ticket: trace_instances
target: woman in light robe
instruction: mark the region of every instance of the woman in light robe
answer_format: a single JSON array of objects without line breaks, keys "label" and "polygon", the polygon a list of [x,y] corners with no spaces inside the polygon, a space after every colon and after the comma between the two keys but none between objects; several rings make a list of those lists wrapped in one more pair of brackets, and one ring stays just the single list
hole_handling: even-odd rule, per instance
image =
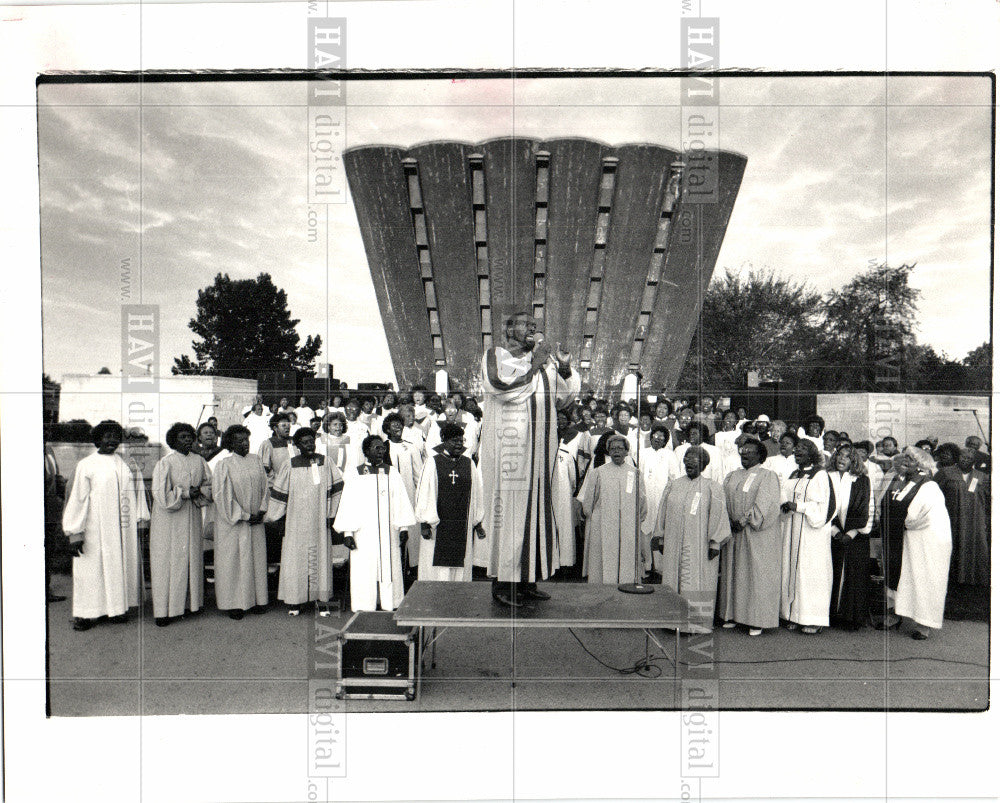
[{"label": "woman in light robe", "polygon": [[741,468],[740,451],[736,441],[742,433],[737,427],[739,421],[736,412],[732,410],[727,410],[722,414],[721,429],[715,433],[714,444],[720,453],[722,461],[722,471],[723,479],[733,471]]},{"label": "woman in light robe", "polygon": [[799,440],[794,433],[787,431],[779,437],[779,454],[768,457],[764,464],[765,468],[775,473],[783,481],[787,480],[791,474],[797,467],[794,457],[794,450]]},{"label": "woman in light robe", "polygon": [[141,475],[135,474],[116,452],[122,441],[123,431],[119,423],[106,421],[92,428],[92,437],[97,451],[79,461],[68,485],[69,491],[62,517],[62,527],[69,540],[72,561],[74,631],[89,630],[99,618],[106,617],[113,622],[125,622],[129,608],[138,606],[138,523],[148,521],[149,515]]},{"label": "woman in light robe", "polygon": [[885,563],[886,592],[890,610],[885,623],[886,628],[898,627],[904,616],[914,622],[912,637],[921,641],[928,638],[929,630],[942,628],[952,545],[951,527],[943,493],[930,476],[934,469],[934,459],[922,449],[907,446],[900,459],[898,473],[883,498],[881,522]]},{"label": "woman in light robe", "polygon": [[227,455],[217,463],[212,473],[212,484],[215,513],[214,520],[215,535],[214,542],[215,591],[217,607],[235,620],[242,619],[245,611],[261,614],[265,612],[268,600],[266,546],[263,519],[268,507],[270,494],[266,473],[259,455],[250,453],[250,432],[248,428],[232,425],[223,435],[222,444]]},{"label": "woman in light robe", "polygon": [[202,509],[212,502],[211,473],[206,460],[191,450],[197,434],[189,424],[175,422],[166,433],[167,444],[173,451],[161,459],[154,468],[152,483],[153,507],[150,526],[150,570],[155,624],[162,627],[183,616],[187,607],[194,614],[202,607],[204,592],[204,555]]},{"label": "woman in light robe", "polygon": [[829,612],[833,581],[833,569],[831,547],[831,524],[836,508],[829,476],[822,466],[820,453],[813,441],[803,437],[795,446],[794,455],[798,467],[782,485],[782,557],[781,618],[785,620],[787,629],[794,630],[801,626],[804,634],[816,634],[829,624]]},{"label": "woman in light robe", "polygon": [[709,443],[709,428],[703,422],[696,420],[687,424],[683,431],[686,441],[674,450],[678,461],[683,464],[684,455],[689,448],[697,446],[703,449],[708,454],[710,461],[706,470],[706,478],[712,480],[721,486],[724,477],[721,451],[715,446]]},{"label": "woman in light robe", "polygon": [[344,482],[342,472],[315,451],[315,434],[311,428],[303,427],[294,432],[293,441],[298,453],[281,467],[273,485],[266,519],[272,521],[285,517],[285,536],[282,543],[278,590],[278,599],[289,605],[288,614],[297,616],[306,604],[329,601],[332,594],[332,543],[331,524],[338,511]]},{"label": "woman in light robe", "polygon": [[656,517],[663,494],[669,482],[684,474],[681,465],[670,445],[670,430],[664,423],[656,423],[651,426],[650,435],[650,448],[641,452],[639,461],[648,501],[646,514],[641,525],[643,536],[643,557],[647,568],[659,572],[660,568],[660,554],[650,550],[649,545],[654,533]]},{"label": "woman in light robe", "polygon": [[317,440],[317,452],[321,453],[342,472],[346,471],[348,466],[355,466],[363,461],[360,452],[360,443],[355,443],[347,432],[347,420],[343,413],[335,411],[327,414],[324,420],[323,432]]},{"label": "woman in light robe", "polygon": [[719,616],[728,628],[741,624],[747,626],[749,635],[758,636],[766,629],[779,627],[782,535],[780,521],[780,481],[776,475],[762,466],[767,456],[767,449],[759,440],[747,440],[739,448],[742,467],[726,476],[724,488],[733,539],[723,547],[720,561]]},{"label": "woman in light robe", "polygon": [[721,485],[704,475],[711,458],[701,446],[691,446],[684,454],[685,475],[668,484],[659,508],[652,548],[663,551],[662,584],[684,597],[692,606],[692,620],[678,628],[682,632],[710,632],[713,626],[719,569],[719,553],[731,535],[725,496]]},{"label": "woman in light robe", "polygon": [[612,434],[607,441],[607,449],[610,461],[593,470],[591,479],[581,491],[580,500],[583,514],[587,520],[582,573],[591,583],[615,584],[640,582],[636,569],[637,555],[637,525],[645,517],[646,501],[642,481],[633,465],[625,464],[630,444],[621,434]]},{"label": "woman in light robe", "polygon": [[874,517],[874,498],[871,484],[865,472],[861,453],[850,444],[837,447],[829,462],[828,469],[834,488],[836,511],[832,524],[833,590],[830,609],[831,621],[844,629],[855,630],[865,626],[869,620],[870,576],[870,535]]},{"label": "woman in light robe", "polygon": [[554,571],[559,568],[570,569],[576,565],[576,526],[577,522],[574,510],[573,500],[579,484],[578,457],[585,434],[571,426],[568,413],[560,409],[556,414],[557,420],[558,452],[557,461],[552,482],[552,503],[558,544],[558,548],[553,560]]}]

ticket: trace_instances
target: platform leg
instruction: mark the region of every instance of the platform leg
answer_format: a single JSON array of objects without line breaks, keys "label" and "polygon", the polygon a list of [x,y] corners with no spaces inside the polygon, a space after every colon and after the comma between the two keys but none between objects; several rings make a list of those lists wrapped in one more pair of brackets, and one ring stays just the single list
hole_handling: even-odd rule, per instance
[{"label": "platform leg", "polygon": [[423,652],[424,630],[422,625],[418,629],[417,650],[416,673],[416,700],[418,704],[421,698],[423,660]]},{"label": "platform leg", "polygon": [[431,668],[434,669],[436,668],[436,651],[437,633],[437,629],[435,626],[432,630],[431,657]]}]

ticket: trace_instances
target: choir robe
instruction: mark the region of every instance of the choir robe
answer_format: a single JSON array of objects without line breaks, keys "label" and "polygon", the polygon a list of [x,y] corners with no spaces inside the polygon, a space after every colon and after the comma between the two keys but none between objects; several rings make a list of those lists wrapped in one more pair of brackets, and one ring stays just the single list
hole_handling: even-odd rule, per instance
[{"label": "choir robe", "polygon": [[[720,449],[712,444],[702,443],[700,446],[708,453],[710,461],[708,465],[701,475],[715,482],[721,486],[725,476],[722,455]],[[683,458],[691,444],[685,442],[676,448],[674,452],[683,473]]]},{"label": "choir robe", "polygon": [[[424,463],[424,456],[403,440],[398,443],[388,442],[387,459],[399,474],[407,493],[411,506],[415,506],[417,489]],[[420,554],[422,550],[421,540],[415,537],[408,540],[406,546],[409,568],[418,568]]]},{"label": "choir robe", "polygon": [[350,551],[350,572],[351,606],[354,611],[394,610],[401,603],[404,593],[399,532],[407,529],[411,537],[419,538],[414,513],[401,478],[395,468],[383,465],[374,473],[368,464],[346,472],[343,497],[334,524],[335,530],[354,537],[357,548]]},{"label": "choir robe", "polygon": [[402,435],[402,440],[407,443],[411,444],[415,448],[423,455],[425,452],[425,446],[426,438],[423,430],[419,425],[415,424],[412,426],[404,427]]},{"label": "choir robe", "polygon": [[[708,554],[709,547],[721,549],[731,536],[724,491],[718,483],[702,475],[692,480],[686,474],[668,484],[658,511],[654,533],[663,538],[663,556],[662,583],[698,607],[697,619],[711,622],[714,616],[719,568],[719,556],[709,559]],[[705,626],[691,622],[679,627],[680,632],[706,632]]]},{"label": "choir robe", "polygon": [[269,484],[273,487],[279,471],[294,456],[298,454],[298,449],[289,441],[287,441],[276,435],[269,438],[262,443],[258,452],[269,480]]},{"label": "choir robe", "polygon": [[[571,405],[580,388],[579,376],[572,370],[567,378],[560,376],[554,360],[550,360],[524,385],[510,389],[510,383],[530,372],[531,353],[516,357],[500,346],[485,351],[480,365],[484,397],[480,449],[480,462],[489,512],[484,523],[490,556],[487,574],[504,582],[532,582],[548,579],[553,569],[553,560],[557,546],[551,497],[551,479],[557,460],[558,444],[556,410]],[[495,359],[498,385],[491,383],[488,369],[491,353]]]},{"label": "choir robe", "polygon": [[212,485],[215,515],[214,562],[216,603],[220,610],[247,610],[258,605],[266,605],[268,600],[266,547],[263,522],[252,526],[247,521],[253,513],[266,513],[269,505],[270,491],[261,459],[255,453],[243,457],[231,453],[218,463],[212,473]]},{"label": "choir robe", "polygon": [[[153,506],[150,527],[150,572],[154,614],[156,618],[182,616],[187,605],[193,613],[202,607],[204,592],[204,556],[202,507],[212,502],[211,470],[205,460],[192,452],[186,455],[171,451],[155,465],[152,481]],[[189,499],[189,486],[199,486],[203,497],[198,504]]]},{"label": "choir robe", "polygon": [[266,517],[270,522],[285,518],[278,586],[278,599],[290,605],[298,605],[312,601],[328,601],[332,594],[332,539],[328,521],[337,514],[344,485],[344,475],[321,455],[298,454],[282,466],[274,482]]},{"label": "choir robe", "polygon": [[639,523],[645,517],[647,503],[642,481],[635,467],[627,462],[620,467],[610,460],[591,472],[579,495],[583,513],[587,520],[585,535],[582,574],[591,583],[613,584],[638,582],[641,578],[636,578],[637,514]]},{"label": "choir robe", "polygon": [[[209,543],[214,541],[215,533],[215,520],[216,509],[214,504],[209,504],[202,508],[203,534],[205,551],[209,548]],[[206,457],[211,474],[214,478],[215,471],[220,462],[233,454],[233,453],[226,449],[221,449],[211,458]]]},{"label": "choir robe", "polygon": [[349,435],[345,434],[337,436],[327,433],[320,433],[317,439],[316,449],[317,453],[323,454],[328,460],[342,472],[363,462],[358,444],[354,443]]},{"label": "choir robe", "polygon": [[[439,451],[423,465],[416,496],[415,515],[417,521],[431,526],[431,539],[418,538],[415,531],[410,539],[419,543],[418,580],[471,582],[475,539],[474,527],[482,521],[485,512],[481,472],[476,464],[465,454],[454,459]],[[456,490],[456,480],[463,486]],[[467,500],[463,506],[456,499]]]},{"label": "choir robe", "polygon": [[714,444],[719,451],[721,455],[723,479],[734,471],[742,468],[738,447],[736,445],[736,440],[743,433],[739,430],[733,430],[731,431],[720,431],[715,434]]},{"label": "choir robe", "polygon": [[870,574],[870,535],[874,517],[874,497],[871,482],[867,476],[855,476],[847,472],[835,472],[830,473],[835,499],[836,511],[832,524],[832,533],[843,532],[851,536],[851,543],[844,544],[834,539],[831,544],[833,564],[833,587],[829,617],[850,626],[859,627],[865,625],[869,620]]},{"label": "choir robe", "polygon": [[783,456],[778,454],[773,456],[768,457],[763,464],[764,468],[773,472],[779,477],[779,480],[784,481],[788,479],[793,471],[797,468],[793,455]]},{"label": "choir robe", "polygon": [[[944,496],[937,484],[927,478],[914,491],[913,483],[907,483],[901,487],[896,482],[885,497],[886,512],[884,526],[899,526],[899,508],[892,510],[897,499],[905,506],[905,517],[901,523],[904,529],[898,580],[894,594],[888,595],[895,598],[895,611],[898,615],[911,618],[919,625],[938,629],[942,627],[952,542],[951,528]],[[892,591],[890,569],[887,565],[886,587]],[[884,543],[890,539],[884,536]]]},{"label": "choir robe", "polygon": [[137,522],[150,520],[141,474],[134,473],[118,454],[102,455],[95,452],[80,460],[68,485],[70,489],[62,515],[62,529],[72,543],[83,542],[83,553],[72,560],[73,597],[72,612],[74,617],[89,619],[119,616],[138,605],[138,567]]},{"label": "choir robe", "polygon": [[577,432],[569,441],[560,440],[557,459],[557,463],[552,482],[553,504],[558,546],[558,551],[554,558],[554,568],[557,560],[559,567],[573,567],[576,561],[576,518],[574,514],[572,501],[579,483],[578,460],[579,449],[584,437],[582,433]]},{"label": "choir robe", "polygon": [[270,415],[269,413],[258,415],[250,411],[244,418],[244,424],[250,432],[250,448],[252,453],[258,453],[261,446],[271,436],[272,431],[269,425]]},{"label": "choir robe", "polygon": [[990,477],[975,469],[965,476],[958,466],[949,466],[938,471],[934,478],[942,491],[950,519],[953,543],[951,557],[950,578],[952,582],[988,587],[990,583],[990,553],[991,531],[990,516],[991,504]]},{"label": "choir robe", "polygon": [[833,581],[833,570],[831,544],[831,523],[836,509],[830,480],[826,471],[817,468],[805,474],[797,469],[781,486],[781,503],[795,501],[797,511],[781,514],[782,536],[782,570],[780,615],[782,619],[805,626],[826,627],[829,623],[829,612]]},{"label": "choir robe", "polygon": [[[442,417],[432,423],[426,434],[424,445],[424,459],[430,459],[437,453],[437,449],[441,444],[440,427],[446,423],[446,419]],[[471,458],[476,456],[478,449],[478,433],[475,426],[469,424],[460,418],[455,424],[463,429],[464,435],[464,445],[463,454]]]},{"label": "choir robe", "polygon": [[725,621],[733,621],[755,628],[773,628],[779,625],[782,554],[782,533],[780,523],[780,481],[775,473],[758,464],[750,469],[738,469],[727,475],[724,488],[730,522],[746,525],[733,532],[733,537],[723,548],[720,558],[719,616]]}]

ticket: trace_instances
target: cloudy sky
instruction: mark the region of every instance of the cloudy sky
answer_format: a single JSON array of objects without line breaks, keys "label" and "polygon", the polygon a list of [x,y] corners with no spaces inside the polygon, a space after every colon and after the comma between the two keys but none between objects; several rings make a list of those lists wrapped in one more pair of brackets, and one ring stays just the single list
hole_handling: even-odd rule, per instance
[{"label": "cloudy sky", "polygon": [[[244,279],[267,271],[286,292],[301,335],[320,333],[338,378],[353,383],[392,379],[391,365],[352,203],[313,208],[330,217],[328,239],[309,243],[305,83],[285,81],[145,84],[142,89],[129,84],[43,85],[39,89],[44,368],[52,376],[120,369],[119,308],[123,300],[161,305],[163,371],[190,349],[197,293],[220,272]],[[766,268],[807,281],[820,291],[838,287],[874,261],[917,263],[912,282],[922,293],[918,339],[958,359],[989,337],[991,116],[989,80],[976,77],[736,77],[722,79],[719,145],[748,155],[748,166],[716,269]],[[442,137],[475,141],[511,134],[540,137],[582,136],[616,144],[649,142],[677,148],[680,141],[679,81],[671,78],[576,78],[360,82],[349,86],[346,144],[409,145]],[[122,260],[129,260],[129,286],[122,288]]]}]

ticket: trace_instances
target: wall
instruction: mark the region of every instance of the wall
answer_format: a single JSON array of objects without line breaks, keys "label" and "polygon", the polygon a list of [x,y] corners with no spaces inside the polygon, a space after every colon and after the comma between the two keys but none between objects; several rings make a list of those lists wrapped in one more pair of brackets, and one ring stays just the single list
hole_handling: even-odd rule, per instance
[{"label": "wall", "polygon": [[257,381],[215,376],[165,376],[160,378],[159,394],[130,394],[129,401],[142,405],[131,410],[123,404],[121,376],[112,375],[86,375],[72,374],[62,377],[59,420],[84,419],[93,425],[104,419],[117,420],[127,427],[139,426],[153,442],[164,442],[166,431],[173,422],[181,421],[196,425],[215,414],[223,431],[229,425],[243,422],[241,411],[251,403],[257,392]]},{"label": "wall", "polygon": [[941,443],[949,441],[962,445],[969,435],[982,436],[971,412],[956,412],[953,408],[971,408],[976,410],[983,429],[990,434],[990,409],[988,396],[970,396],[927,394],[903,394],[849,393],[845,394],[818,394],[817,399],[817,413],[825,419],[828,427],[848,431],[853,438],[876,440],[890,435],[898,440],[900,445],[913,443],[929,436],[936,436]]}]

